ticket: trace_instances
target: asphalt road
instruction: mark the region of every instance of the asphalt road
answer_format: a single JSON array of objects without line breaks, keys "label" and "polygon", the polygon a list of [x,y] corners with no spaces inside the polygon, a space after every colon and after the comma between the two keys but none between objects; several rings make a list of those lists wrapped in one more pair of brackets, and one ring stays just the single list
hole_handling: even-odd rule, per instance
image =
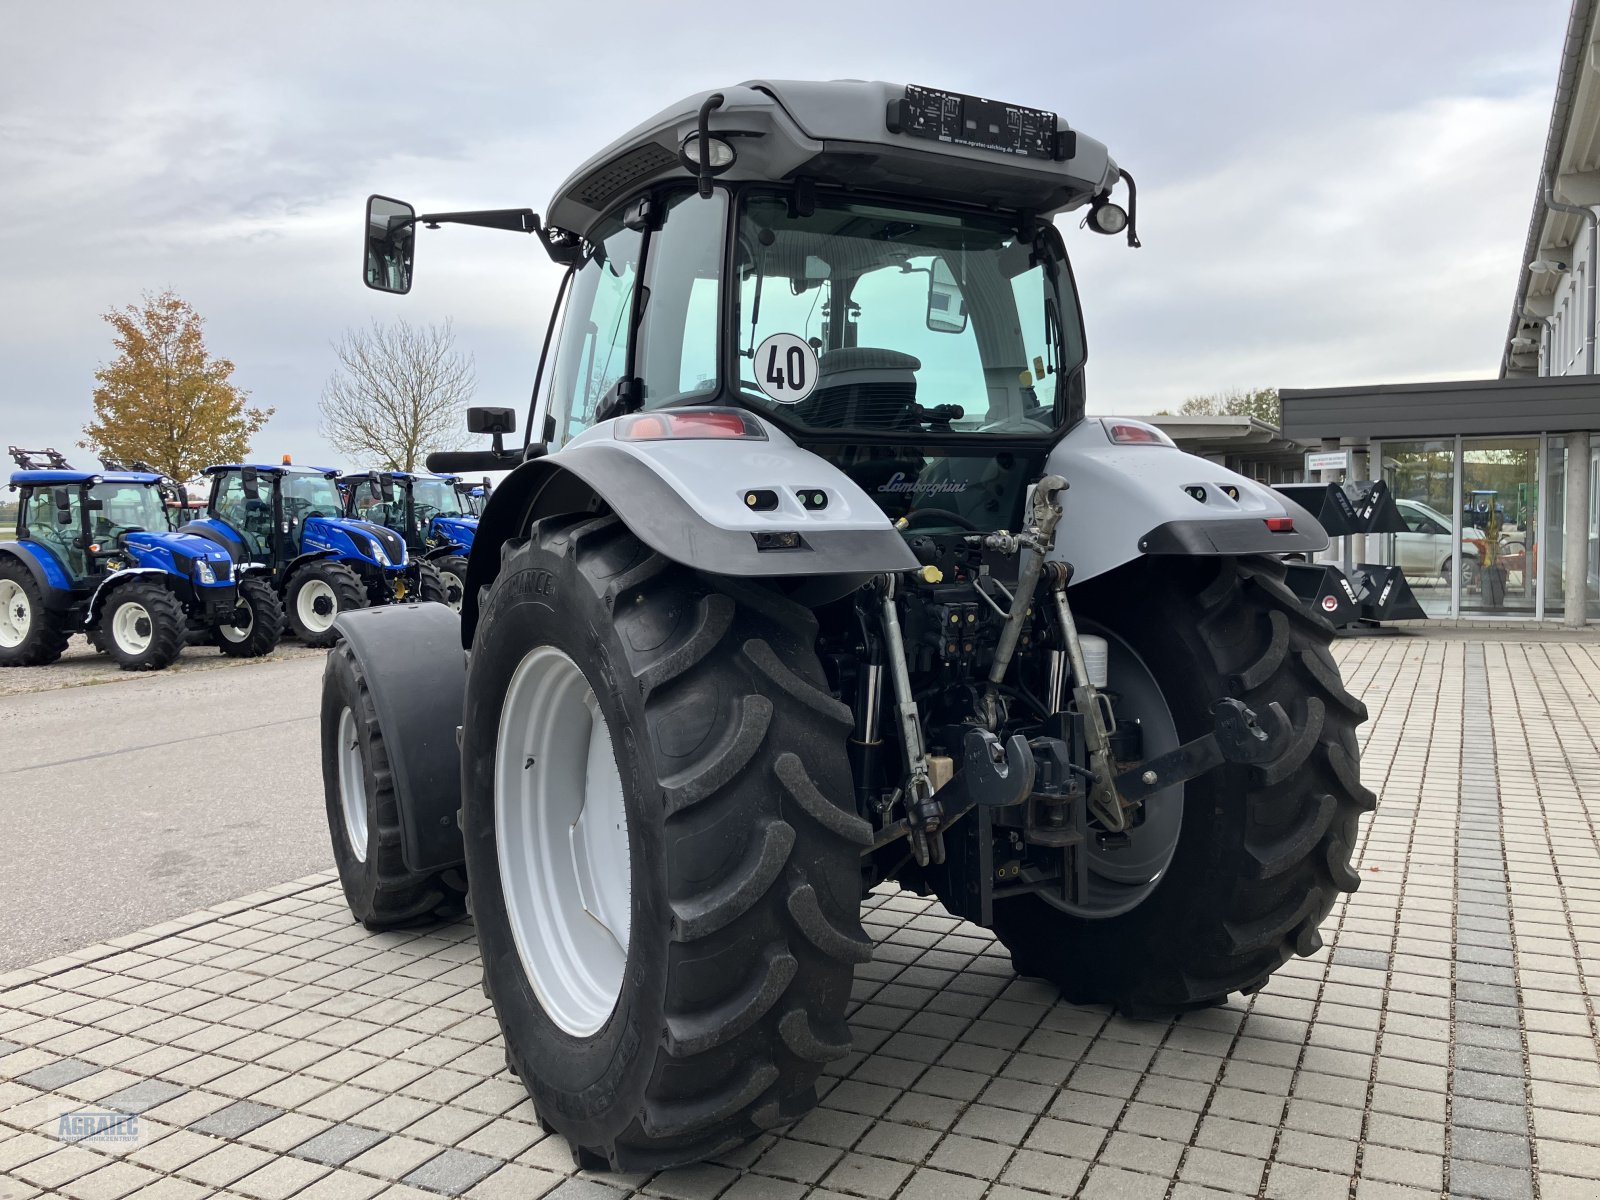
[{"label": "asphalt road", "polygon": [[320,776],[317,717],[324,654],[293,647],[266,661],[219,661],[212,651],[191,649],[180,662],[200,668],[115,677],[109,682],[0,696],[0,971],[22,966],[331,866]]}]

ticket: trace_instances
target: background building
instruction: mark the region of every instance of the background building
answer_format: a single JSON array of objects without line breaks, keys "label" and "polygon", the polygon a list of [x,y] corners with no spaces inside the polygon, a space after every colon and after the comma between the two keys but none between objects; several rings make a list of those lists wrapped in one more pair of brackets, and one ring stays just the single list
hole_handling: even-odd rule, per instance
[{"label": "background building", "polygon": [[1569,19],[1547,139],[1497,380],[1282,390],[1284,437],[1350,451],[1348,479],[1383,478],[1393,489],[1410,532],[1367,537],[1356,559],[1401,565],[1430,616],[1560,617],[1573,626],[1600,617],[1597,522],[1600,511],[1600,380],[1596,374],[1596,295],[1600,210],[1600,0],[1577,0]]}]

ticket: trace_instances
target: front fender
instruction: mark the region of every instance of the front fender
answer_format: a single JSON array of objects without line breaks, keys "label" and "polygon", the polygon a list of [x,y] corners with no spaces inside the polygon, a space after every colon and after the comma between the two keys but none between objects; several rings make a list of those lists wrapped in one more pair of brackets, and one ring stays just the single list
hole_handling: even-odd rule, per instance
[{"label": "front fender", "polygon": [[[1328,536],[1310,513],[1270,488],[1208,460],[1180,451],[1153,428],[1125,418],[1086,418],[1056,445],[1046,460],[1045,472],[1065,477],[1070,486],[1062,496],[1064,514],[1050,558],[1072,563],[1076,582],[1086,581],[1142,556],[1239,556],[1256,554],[1315,553],[1328,547]],[[1112,423],[1151,429],[1162,441],[1114,444],[1105,426]],[[1276,532],[1267,527],[1267,518],[1293,518],[1291,531]]]},{"label": "front fender", "polygon": [[[842,471],[796,444],[778,428],[752,415],[766,436],[759,439],[710,438],[620,442],[614,435],[619,422],[609,421],[585,432],[553,455],[522,464],[492,493],[478,526],[470,556],[462,614],[462,637],[469,643],[476,625],[478,591],[498,574],[501,545],[543,516],[610,509],[651,549],[669,559],[708,573],[748,578],[856,576],[915,569],[920,565],[882,510]],[[745,498],[752,492],[771,492],[776,506],[767,511],[754,511]],[[804,506],[798,496],[800,492],[826,497],[822,507]]]},{"label": "front fender", "polygon": [[308,563],[319,560],[338,557],[337,551],[330,549],[316,549],[301,554],[292,559],[283,569],[281,573],[281,579],[287,581],[292,578],[295,572]]},{"label": "front fender", "polygon": [[157,567],[132,567],[111,574],[101,581],[91,597],[84,623],[86,627],[91,627],[97,621],[106,600],[112,590],[136,576],[155,575],[167,578],[172,573]]}]

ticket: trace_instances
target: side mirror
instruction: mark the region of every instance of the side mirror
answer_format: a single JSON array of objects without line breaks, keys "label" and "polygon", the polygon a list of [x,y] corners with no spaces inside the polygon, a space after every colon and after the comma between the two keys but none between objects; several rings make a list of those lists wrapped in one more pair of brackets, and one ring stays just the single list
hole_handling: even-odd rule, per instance
[{"label": "side mirror", "polygon": [[244,495],[249,499],[257,501],[260,497],[259,480],[258,473],[255,468],[246,467],[241,472],[241,484]]},{"label": "side mirror", "polygon": [[389,504],[395,503],[396,491],[392,478],[386,475],[378,476],[378,491],[384,503]]},{"label": "side mirror", "polygon": [[496,454],[504,454],[502,437],[516,431],[516,414],[514,409],[495,407],[470,407],[467,411],[467,428],[470,433],[493,435],[493,449]]},{"label": "side mirror", "polygon": [[56,523],[62,525],[70,525],[73,520],[71,509],[71,490],[65,487],[55,487],[51,493],[54,506]]},{"label": "side mirror", "polygon": [[367,201],[364,235],[364,280],[368,288],[394,294],[408,294],[412,282],[415,233],[415,209],[405,202],[373,194]]},{"label": "side mirror", "polygon": [[935,258],[930,272],[926,320],[927,328],[932,331],[958,334],[964,332],[968,323],[967,308],[955,275],[943,258]]}]

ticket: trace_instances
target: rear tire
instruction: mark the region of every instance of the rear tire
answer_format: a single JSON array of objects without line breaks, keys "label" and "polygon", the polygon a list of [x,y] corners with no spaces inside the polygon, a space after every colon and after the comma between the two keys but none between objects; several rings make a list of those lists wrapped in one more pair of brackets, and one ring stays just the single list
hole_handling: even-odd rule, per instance
[{"label": "rear tire", "polygon": [[238,582],[238,603],[235,610],[235,618],[246,623],[232,626],[218,624],[210,632],[211,640],[225,655],[244,658],[260,657],[273,652],[281,639],[284,615],[281,601],[268,581],[260,576],[246,576]]},{"label": "rear tire", "polygon": [[460,613],[464,599],[467,574],[467,558],[459,555],[448,555],[434,561],[445,590],[444,602],[454,610]]},{"label": "rear tire", "polygon": [[45,607],[43,592],[27,565],[12,556],[0,556],[0,667],[45,665],[56,661],[66,649],[70,637],[65,613]]},{"label": "rear tire", "polygon": [[339,613],[367,607],[367,598],[359,577],[351,568],[341,563],[324,559],[311,562],[294,574],[287,589],[285,606],[291,626],[303,644],[311,647],[326,648],[333,646],[339,637],[333,623]]},{"label": "rear tire", "polygon": [[101,608],[99,631],[109,655],[126,671],[163,670],[177,659],[185,645],[187,618],[179,600],[163,585],[135,580],[117,587]]},{"label": "rear tire", "polygon": [[1345,689],[1329,649],[1332,627],[1306,612],[1283,582],[1284,568],[1275,559],[1253,558],[1199,563],[1146,560],[1073,590],[1073,609],[1088,629],[1098,625],[1129,643],[1155,676],[1183,741],[1211,730],[1215,699],[1232,695],[1258,709],[1280,702],[1295,727],[1289,751],[1264,768],[1229,764],[1186,784],[1177,847],[1154,890],[1132,910],[1099,920],[1069,915],[1035,895],[996,903],[994,928],[1021,973],[1051,979],[1073,1003],[1109,1003],[1131,1012],[1166,1012],[1216,1004],[1235,991],[1253,992],[1293,955],[1312,955],[1323,945],[1318,930],[1340,892],[1355,891],[1360,879],[1351,866],[1359,816],[1375,808],[1375,796],[1360,784],[1356,726],[1366,718],[1365,706]]},{"label": "rear tire", "polygon": [[[814,648],[816,625],[810,612],[764,591],[708,579],[648,551],[615,516],[548,519],[503,547],[501,571],[487,594],[468,670],[464,724],[463,834],[487,989],[504,1033],[509,1062],[530,1092],[542,1122],[568,1137],[578,1164],[640,1171],[693,1162],[800,1116],[812,1106],[821,1065],[851,1050],[845,1018],[854,966],[873,952],[860,926],[860,855],[871,829],[855,814],[846,746],[850,712],[829,693]],[[506,713],[518,711],[523,666],[558,657],[575,666],[610,739],[622,809],[628,881],[623,953],[600,1004],[575,1020],[560,976],[519,947],[517,929],[530,929],[518,855],[545,843],[516,835],[522,814],[562,798],[518,783],[542,755],[559,757],[571,739],[533,723],[501,730]],[[587,745],[593,751],[599,721],[591,717]]]},{"label": "rear tire", "polygon": [[326,658],[321,710],[321,747],[326,810],[334,856],[344,894],[353,916],[374,932],[455,914],[461,894],[439,874],[418,874],[405,867],[399,810],[389,758],[366,680],[349,645],[341,640]]}]

